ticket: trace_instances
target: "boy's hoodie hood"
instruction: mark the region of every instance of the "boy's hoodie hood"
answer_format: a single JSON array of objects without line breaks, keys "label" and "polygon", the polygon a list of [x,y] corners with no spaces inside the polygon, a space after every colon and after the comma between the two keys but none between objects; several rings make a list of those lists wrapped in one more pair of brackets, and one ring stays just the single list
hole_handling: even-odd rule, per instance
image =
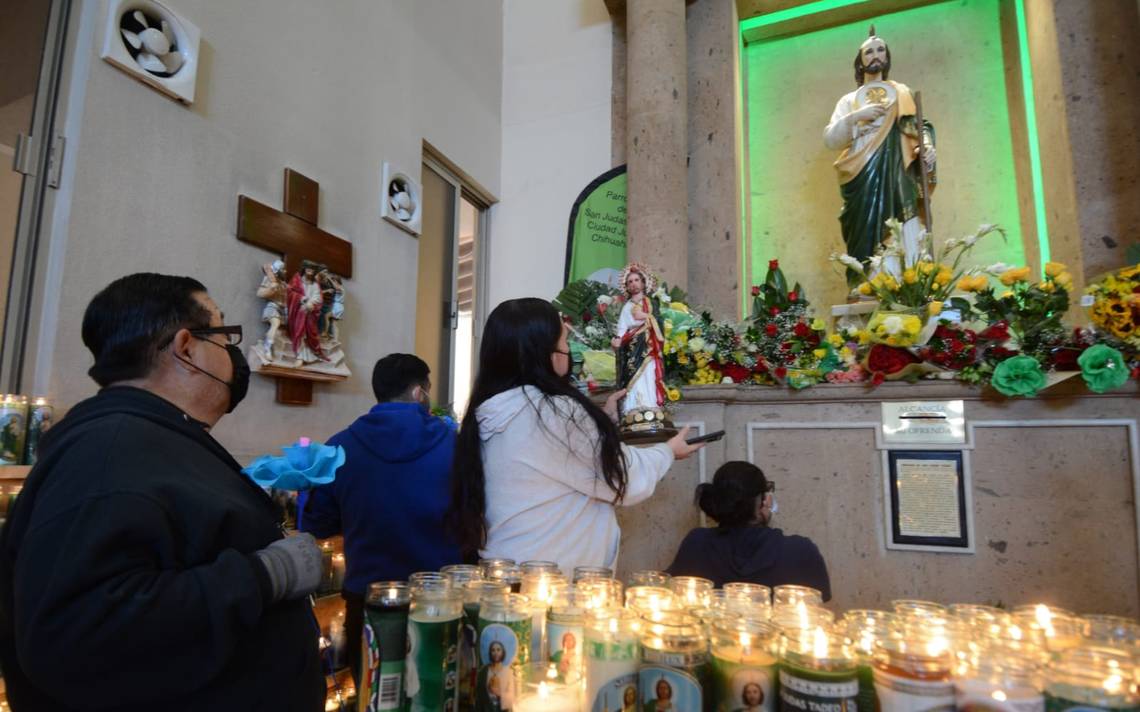
[{"label": "boy's hoodie hood", "polygon": [[433,416],[416,403],[394,402],[378,403],[366,414],[359,418],[349,426],[348,431],[363,447],[380,460],[391,463],[409,462],[418,459],[434,447],[447,436],[450,427],[443,419]]}]

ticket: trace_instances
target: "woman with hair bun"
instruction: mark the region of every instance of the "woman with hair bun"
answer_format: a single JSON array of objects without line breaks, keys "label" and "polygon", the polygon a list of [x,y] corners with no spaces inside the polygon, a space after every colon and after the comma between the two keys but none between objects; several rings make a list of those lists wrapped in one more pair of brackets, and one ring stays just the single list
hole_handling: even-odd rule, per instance
[{"label": "woman with hair bun", "polygon": [[820,590],[825,601],[831,598],[830,582],[824,559],[815,544],[806,537],[785,534],[769,525],[775,511],[774,486],[757,466],[745,461],[729,461],[716,470],[712,483],[701,483],[696,490],[696,504],[719,525],[713,528],[695,528],[685,537],[673,562],[667,572],[675,576],[698,576],[712,580],[718,588],[728,582],[750,582],[772,587],[785,584],[805,585]]}]

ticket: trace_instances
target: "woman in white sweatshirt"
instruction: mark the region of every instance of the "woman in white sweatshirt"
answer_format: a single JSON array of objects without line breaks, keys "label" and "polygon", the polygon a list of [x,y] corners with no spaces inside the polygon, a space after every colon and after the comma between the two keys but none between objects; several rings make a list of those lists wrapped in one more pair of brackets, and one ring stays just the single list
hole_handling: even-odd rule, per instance
[{"label": "woman in white sweatshirt", "polygon": [[675,459],[684,459],[701,447],[685,444],[686,429],[666,443],[638,449],[621,444],[616,423],[616,404],[624,392],[615,393],[600,409],[569,382],[570,358],[566,329],[556,309],[544,300],[529,298],[505,301],[491,313],[483,333],[478,374],[458,438],[454,460],[452,506],[449,519],[466,557],[555,560],[568,577],[576,566],[615,566],[620,538],[614,506],[637,504],[650,496]]}]

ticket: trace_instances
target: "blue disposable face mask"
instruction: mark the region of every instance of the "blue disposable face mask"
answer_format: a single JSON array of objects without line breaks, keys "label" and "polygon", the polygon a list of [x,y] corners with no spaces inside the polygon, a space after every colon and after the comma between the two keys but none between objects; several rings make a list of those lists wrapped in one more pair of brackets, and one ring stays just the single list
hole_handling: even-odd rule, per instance
[{"label": "blue disposable face mask", "polygon": [[778,504],[773,495],[771,504],[770,511],[773,515],[778,512]]}]

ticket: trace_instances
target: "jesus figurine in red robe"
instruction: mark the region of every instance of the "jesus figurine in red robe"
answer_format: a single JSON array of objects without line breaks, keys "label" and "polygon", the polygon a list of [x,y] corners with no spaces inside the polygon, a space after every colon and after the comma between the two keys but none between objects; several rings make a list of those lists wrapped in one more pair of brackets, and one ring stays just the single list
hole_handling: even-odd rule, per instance
[{"label": "jesus figurine in red robe", "polygon": [[287,294],[288,328],[296,358],[300,364],[310,363],[320,360],[327,360],[320,345],[318,325],[322,302],[321,289],[315,278],[320,266],[306,260],[302,262],[301,268],[290,280]]}]

